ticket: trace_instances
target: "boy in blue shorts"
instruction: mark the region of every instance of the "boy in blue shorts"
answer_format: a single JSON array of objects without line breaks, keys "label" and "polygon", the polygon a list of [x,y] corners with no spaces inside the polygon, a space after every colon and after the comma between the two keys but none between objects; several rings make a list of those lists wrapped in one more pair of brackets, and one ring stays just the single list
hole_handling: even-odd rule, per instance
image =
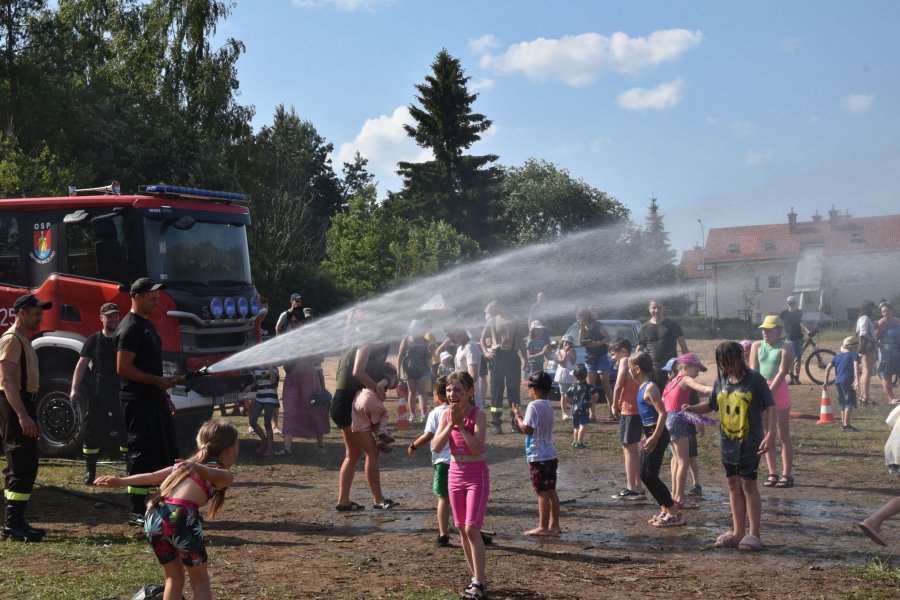
[{"label": "boy in blue shorts", "polygon": [[833,357],[826,369],[823,386],[823,390],[828,390],[829,385],[828,380],[832,370],[835,369],[835,379],[834,383],[838,393],[838,401],[841,412],[841,430],[854,432],[859,430],[850,424],[850,411],[857,407],[856,391],[859,387],[859,365],[858,342],[854,336],[844,338],[840,353]]},{"label": "boy in blue shorts", "polygon": [[564,393],[563,406],[565,412],[571,411],[573,431],[573,447],[579,449],[587,448],[584,438],[587,425],[590,421],[590,407],[599,401],[599,390],[587,382],[588,371],[584,364],[578,364],[572,372],[577,381]]}]

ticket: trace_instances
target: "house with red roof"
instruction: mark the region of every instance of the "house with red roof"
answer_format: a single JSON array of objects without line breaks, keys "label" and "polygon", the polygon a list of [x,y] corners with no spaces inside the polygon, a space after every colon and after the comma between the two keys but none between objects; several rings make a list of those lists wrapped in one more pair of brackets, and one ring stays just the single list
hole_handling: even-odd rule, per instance
[{"label": "house with red roof", "polygon": [[866,300],[878,301],[900,293],[900,215],[856,218],[831,208],[826,218],[816,212],[809,221],[800,221],[792,208],[784,223],[710,229],[705,247],[684,251],[679,267],[686,281],[693,283],[692,301],[697,314],[705,314],[712,318],[741,318],[759,322],[767,314],[777,314],[786,308],[786,297],[795,295],[808,320],[856,321],[859,306]]}]

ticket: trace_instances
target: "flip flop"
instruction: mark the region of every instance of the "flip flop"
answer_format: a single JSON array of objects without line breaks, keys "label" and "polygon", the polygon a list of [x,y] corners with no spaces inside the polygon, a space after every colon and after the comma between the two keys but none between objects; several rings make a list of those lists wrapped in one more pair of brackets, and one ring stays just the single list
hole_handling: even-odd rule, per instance
[{"label": "flip flop", "polygon": [[858,525],[863,532],[874,542],[879,545],[886,547],[887,545],[885,541],[881,536],[880,533],[875,530],[870,526],[863,522],[860,522]]},{"label": "flip flop", "polygon": [[335,508],[340,512],[351,512],[360,511],[364,510],[364,506],[351,501],[349,504],[345,505],[337,504]]}]

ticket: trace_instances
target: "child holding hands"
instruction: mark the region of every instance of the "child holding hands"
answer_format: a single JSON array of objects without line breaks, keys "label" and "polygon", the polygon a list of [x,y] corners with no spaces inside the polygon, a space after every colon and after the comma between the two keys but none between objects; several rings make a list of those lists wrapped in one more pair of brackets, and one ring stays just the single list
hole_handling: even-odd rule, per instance
[{"label": "child holding hands", "polygon": [[223,506],[225,489],[231,485],[234,477],[230,471],[238,456],[238,431],[225,421],[210,420],[203,424],[196,437],[198,450],[190,459],[153,473],[138,474],[126,477],[102,476],[95,480],[94,485],[100,487],[147,486],[160,486],[159,491],[149,505],[145,519],[145,533],[166,575],[164,600],[181,599],[184,587],[184,571],[187,570],[195,600],[208,600],[212,598],[207,563],[207,557],[199,508],[208,503],[207,518],[215,518]]}]

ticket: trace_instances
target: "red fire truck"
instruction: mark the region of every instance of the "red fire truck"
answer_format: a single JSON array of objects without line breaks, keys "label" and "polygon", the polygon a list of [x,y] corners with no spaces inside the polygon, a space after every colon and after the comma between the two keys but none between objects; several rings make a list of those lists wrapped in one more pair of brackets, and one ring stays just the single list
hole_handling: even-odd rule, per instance
[{"label": "red fire truck", "polygon": [[[30,292],[54,304],[44,315],[42,326],[33,343],[39,359],[41,378],[37,404],[41,452],[50,456],[71,454],[80,447],[84,434],[84,408],[69,399],[73,371],[85,338],[100,328],[99,307],[106,302],[116,302],[123,314],[130,309],[129,284],[144,275],[166,284],[157,313],[151,319],[161,334],[165,376],[191,373],[258,342],[265,310],[260,308],[258,292],[252,283],[246,232],[251,220],[244,195],[164,185],[139,186],[137,194],[122,195],[116,182],[107,187],[84,190],[69,189],[69,197],[0,199],[0,330],[5,330],[15,319],[11,306],[19,295]],[[244,381],[240,374],[201,377],[170,391],[177,409],[175,422],[181,448],[190,449],[199,424],[209,418],[215,405],[236,402]]]}]

